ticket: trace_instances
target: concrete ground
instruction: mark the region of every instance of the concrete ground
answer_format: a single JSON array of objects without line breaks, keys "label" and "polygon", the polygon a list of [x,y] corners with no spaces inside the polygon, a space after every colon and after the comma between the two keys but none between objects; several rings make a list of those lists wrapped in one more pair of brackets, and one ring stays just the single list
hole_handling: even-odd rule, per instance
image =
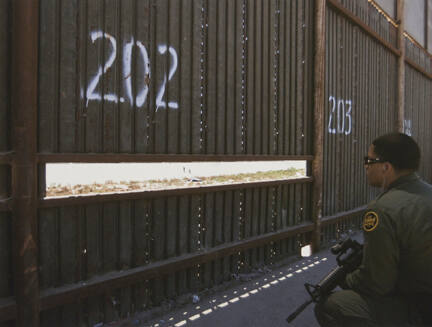
[{"label": "concrete ground", "polygon": [[[227,326],[238,327],[242,326],[303,327],[318,327],[313,312],[313,303],[290,324],[286,323],[286,318],[299,306],[310,298],[304,287],[305,282],[316,284],[329,272],[336,266],[335,256],[327,249],[307,258],[301,258],[295,262],[267,272],[257,278],[209,296],[201,297],[196,304],[190,303],[161,316],[145,322],[141,319],[132,320],[132,326],[150,326],[154,327],[175,326],[214,327]],[[357,235],[353,237],[361,242],[361,236]]]}]

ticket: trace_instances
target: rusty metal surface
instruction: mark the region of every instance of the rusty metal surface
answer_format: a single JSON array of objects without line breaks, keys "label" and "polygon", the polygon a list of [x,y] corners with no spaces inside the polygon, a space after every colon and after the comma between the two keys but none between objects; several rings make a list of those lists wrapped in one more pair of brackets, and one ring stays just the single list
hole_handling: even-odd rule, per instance
[{"label": "rusty metal surface", "polygon": [[0,211],[0,299],[1,299],[13,296],[13,280],[12,257],[12,226],[11,215],[8,213]]},{"label": "rusty metal surface", "polygon": [[[300,233],[307,233],[312,231],[313,223],[304,222],[290,227],[285,226],[275,232],[271,232],[245,239],[234,240],[230,245],[221,243],[211,249],[203,248],[201,252],[186,254],[179,257],[174,257],[154,263],[148,262],[146,265],[123,271],[112,272],[104,275],[95,275],[87,281],[53,288],[48,288],[41,292],[41,309],[45,310],[69,303],[80,301],[85,306],[92,302],[91,298],[100,293],[110,294],[109,299],[117,303],[121,302],[123,309],[117,308],[117,312],[129,312],[132,301],[126,297],[134,294],[127,291],[119,293],[111,293],[112,287],[126,289],[130,285],[135,289],[140,289],[140,280],[149,279],[157,275],[169,275],[186,267],[201,264],[205,267],[205,263],[212,259],[212,265],[216,264],[216,259],[225,257],[230,254],[246,251],[245,255],[255,247],[273,241],[282,240]],[[360,222],[361,213],[364,207],[323,219],[324,236],[322,242],[327,244],[338,239],[344,234],[357,227]],[[14,301],[8,301],[4,305],[0,305],[0,321],[10,319],[15,309]],[[75,315],[71,320],[81,319],[80,323],[89,324],[96,321],[89,317],[84,317],[87,311],[81,306],[73,305]],[[60,316],[53,310],[42,313],[43,321],[49,321],[59,323]],[[144,224],[132,224],[144,230],[137,231],[137,236],[141,233],[145,234],[149,229]],[[58,270],[52,269],[51,275],[45,276],[46,280],[58,277]],[[176,279],[181,284],[185,276],[177,272]],[[58,264],[55,259],[50,262],[46,262],[47,265]],[[202,277],[204,285],[208,275],[203,274]],[[122,252],[123,260],[128,260],[126,253]],[[130,204],[122,203],[122,207],[130,208]],[[124,222],[123,227],[131,226],[130,222]],[[91,244],[83,240],[81,244],[91,246]],[[137,292],[136,294],[144,297],[146,293]],[[63,312],[71,308],[62,306]],[[299,241],[294,237],[293,242],[289,242],[295,244]],[[103,296],[100,301],[106,301],[107,297]],[[62,251],[51,247],[51,251]],[[49,227],[53,220],[44,225]],[[89,224],[79,224],[84,228]],[[130,232],[130,227],[122,230]],[[81,255],[91,255],[88,251]],[[49,319],[47,313],[54,314]],[[163,285],[169,282],[166,278]],[[137,208],[147,208],[141,205]],[[69,219],[74,216],[68,214]],[[128,242],[136,244],[132,240]],[[204,274],[207,269],[203,268]],[[95,265],[101,267],[100,263]],[[121,219],[125,220],[126,216]]]},{"label": "rusty metal surface", "polygon": [[[10,164],[11,160],[10,147],[10,90],[10,78],[11,54],[10,50],[11,34],[9,27],[11,23],[11,1],[2,1],[0,4],[0,201],[10,197]],[[0,267],[4,261],[0,260]]]},{"label": "rusty metal surface", "polygon": [[365,209],[366,211],[367,206],[363,206],[347,211],[341,212],[331,216],[327,216],[323,218],[321,223],[323,227],[344,221],[353,217],[354,216],[362,215],[364,212]]},{"label": "rusty metal surface", "polygon": [[432,55],[426,51],[423,47],[417,44],[411,39],[406,37],[405,40],[405,48],[407,63],[418,71],[422,73],[430,79],[432,75]]},{"label": "rusty metal surface", "polygon": [[55,1],[41,0],[41,6],[39,147],[39,151],[48,153],[67,152],[174,154],[211,154],[302,155],[311,154],[312,80],[313,2],[295,2],[284,0],[259,1],[247,0],[228,1],[202,0],[181,1],[173,0],[141,0]]},{"label": "rusty metal surface", "polygon": [[327,2],[330,7],[351,20],[351,22],[362,28],[365,33],[377,40],[389,50],[398,56],[397,43],[397,27],[387,20],[385,16],[377,10],[373,3],[367,0],[327,0]]},{"label": "rusty metal surface", "polygon": [[[308,233],[313,229],[313,225],[310,223],[284,229],[278,232],[270,233],[255,237],[245,241],[239,241],[218,246],[211,250],[195,254],[188,254],[178,257],[171,258],[160,262],[151,264],[126,271],[115,272],[94,278],[84,283],[79,283],[56,288],[51,288],[46,290],[41,293],[41,309],[45,310],[67,304],[85,300],[90,297],[103,293],[109,293],[112,288],[124,288],[131,284],[135,284],[141,280],[153,278],[163,275],[169,275],[176,271],[212,260],[225,257],[269,242],[283,239],[301,233]],[[0,321],[9,319],[13,316],[15,309],[15,304],[13,300],[8,299],[0,304]],[[54,321],[55,317],[51,317],[51,321]],[[72,319],[78,319],[77,316]]]},{"label": "rusty metal surface", "polygon": [[253,182],[234,183],[219,185],[201,185],[167,189],[130,192],[101,194],[80,196],[74,196],[56,197],[41,199],[39,201],[39,207],[42,208],[57,207],[82,204],[107,202],[121,200],[131,200],[183,195],[196,194],[201,194],[218,191],[245,189],[259,187],[280,186],[278,185],[311,183],[313,179],[309,177],[297,178],[281,180],[273,180]]},{"label": "rusty metal surface", "polygon": [[430,164],[432,156],[430,145],[430,141],[432,138],[432,131],[430,127],[430,123],[432,119],[432,114],[431,110],[432,104],[432,94],[431,90],[432,86],[432,80],[426,77],[425,76],[409,66],[406,66],[405,71],[405,107],[404,128],[404,132],[413,137],[419,143],[422,157],[419,174],[429,182],[432,182],[432,170]]},{"label": "rusty metal surface", "polygon": [[[271,264],[296,251],[303,241],[302,235],[307,230],[295,229],[309,223],[310,184],[296,184],[278,185],[263,187],[246,188],[187,195],[174,195],[144,200],[126,200],[108,203],[41,209],[39,228],[41,237],[40,246],[41,290],[87,280],[108,273],[135,269],[146,271],[146,266],[171,259],[178,263],[179,272],[170,274],[166,277],[159,276],[149,284],[142,279],[144,293],[148,292],[147,298],[142,294],[136,299],[127,294],[122,299],[130,312],[140,301],[155,305],[172,294],[196,291],[229,280],[234,275],[266,263]],[[182,255],[206,253],[198,262],[182,261]],[[224,244],[239,242],[238,246],[225,250]],[[97,306],[103,303],[95,297],[87,300]],[[66,293],[58,295],[58,299],[69,297]],[[138,274],[133,281],[140,281]],[[111,293],[116,298],[118,293]]]},{"label": "rusty metal surface", "polygon": [[312,244],[312,248],[315,253],[320,249],[321,234],[321,224],[323,204],[323,175],[324,133],[324,114],[325,92],[325,78],[326,40],[325,36],[326,32],[326,0],[317,0],[315,3],[315,46],[314,69],[315,73],[314,80],[314,159],[312,163],[312,173],[314,180],[312,198],[312,215],[315,226]]},{"label": "rusty metal surface", "polygon": [[430,80],[432,79],[432,74],[427,72],[425,69],[420,66],[410,59],[409,58],[405,58],[404,62],[410,66],[410,67],[414,69],[418,72],[424,75],[424,76]]},{"label": "rusty metal surface", "polygon": [[[143,200],[127,200],[99,204],[41,209],[40,214],[40,231],[44,237],[41,241],[41,283],[43,288],[69,282],[85,270],[70,267],[78,264],[76,260],[86,262],[90,271],[76,280],[88,278],[92,267],[99,273],[145,264],[146,260],[154,262],[200,249],[208,249],[221,244],[280,230],[291,226],[295,226],[309,220],[309,213],[307,205],[310,200],[308,190],[310,186],[306,184],[293,184],[257,188],[220,191],[216,190],[208,194],[175,195]],[[126,263],[121,263],[121,257],[116,256],[117,249],[124,249],[129,257]],[[72,252],[69,256],[61,255],[63,249]],[[59,248],[50,245],[59,242],[65,244]],[[69,242],[60,242],[60,238],[69,238]],[[59,270],[68,276],[58,275]],[[64,265],[61,270],[55,265]],[[139,260],[132,264],[129,260]],[[73,260],[64,263],[61,260]],[[143,252],[138,247],[141,243]],[[130,250],[125,244],[134,248]]]},{"label": "rusty metal surface", "polygon": [[431,119],[431,114],[430,110],[432,103],[432,96],[430,91],[432,84],[432,56],[422,47],[409,37],[405,37],[404,43],[405,47],[405,72],[404,76],[405,80],[404,91],[404,112],[402,124],[402,131],[412,136],[418,143],[421,150],[422,157],[419,174],[429,182],[432,182],[432,172],[430,165],[431,151],[429,147],[430,141],[432,134],[429,123]]},{"label": "rusty metal surface", "polygon": [[39,326],[39,294],[37,212],[37,178],[36,165],[37,139],[37,121],[38,79],[37,72],[38,64],[39,1],[17,0],[12,2],[12,14],[11,25],[13,37],[11,49],[11,126],[11,145],[15,153],[12,165],[12,244],[14,294],[16,298],[17,307],[16,326]]},{"label": "rusty metal surface", "polygon": [[12,297],[8,297],[10,298],[2,298],[0,301],[0,325],[5,327],[14,326],[14,324],[13,320],[15,319],[16,315],[16,302],[14,298]]},{"label": "rusty metal surface", "polygon": [[[9,198],[11,195],[11,166],[9,165],[4,164],[0,164],[0,181],[1,185],[0,190],[0,200]],[[9,158],[4,156],[5,162],[9,162]]]},{"label": "rusty metal surface", "polygon": [[327,246],[327,247],[335,244],[335,242],[339,241],[348,237],[354,232],[359,231],[361,227],[363,219],[363,211],[361,211],[349,215],[349,216],[342,218],[341,217],[336,221],[331,221],[331,223],[324,222],[322,230],[322,237],[321,242],[323,247]]},{"label": "rusty metal surface", "polygon": [[398,78],[397,111],[398,109],[397,127],[397,131],[403,131],[403,125],[405,105],[405,62],[406,58],[405,43],[406,42],[404,34],[405,26],[405,1],[401,0],[397,0],[396,3],[397,8],[396,15],[397,20],[399,24],[397,28],[397,46],[400,51],[400,55],[398,59],[397,80]]},{"label": "rusty metal surface", "polygon": [[[147,162],[170,161],[312,160],[313,5],[310,1],[198,0],[185,1],[169,0],[105,0],[73,2],[41,0],[40,72],[38,162]],[[128,194],[40,200],[40,220],[41,288],[57,287],[109,272],[144,266],[188,253],[197,253],[205,248],[209,251],[223,243],[252,240],[266,233],[276,233],[287,227],[302,224],[310,219],[311,178],[293,181],[278,181]],[[119,297],[126,313],[159,303],[167,297],[219,284],[241,270],[272,263],[297,251],[307,240],[306,234],[299,230],[295,235],[273,240],[246,250],[230,254],[151,281],[142,280],[137,287],[107,292],[108,297]],[[63,315],[75,316],[91,325],[99,322],[102,315],[107,322],[118,313],[116,308],[104,305],[105,298],[94,295],[78,308],[74,305],[42,312],[41,325],[62,324]]]},{"label": "rusty metal surface", "polygon": [[10,152],[0,152],[0,164],[3,165],[10,165],[12,161],[13,156],[13,152],[9,151]]},{"label": "rusty metal surface", "polygon": [[[0,154],[10,151],[10,73],[11,55],[10,50],[11,32],[9,28],[11,21],[10,22],[11,12],[11,1],[2,1],[0,4]],[[0,191],[3,187],[4,175],[3,168],[0,168]]]},{"label": "rusty metal surface", "polygon": [[7,198],[5,199],[1,199],[0,202],[0,212],[4,212],[12,210],[11,209],[11,198]]},{"label": "rusty metal surface", "polygon": [[348,211],[341,212],[334,215],[323,218],[321,224],[322,225],[321,242],[323,247],[327,246],[332,245],[337,241],[345,238],[361,228],[361,224],[363,220],[364,211],[366,208],[366,206],[362,206]]},{"label": "rusty metal surface", "polygon": [[254,237],[248,240],[235,242],[221,245],[207,251],[194,254],[187,254],[182,256],[174,257],[158,262],[121,272],[117,272],[94,278],[85,283],[79,283],[75,285],[68,285],[63,287],[47,289],[41,293],[41,304],[42,310],[44,310],[66,304],[75,302],[79,299],[84,299],[101,293],[108,292],[113,288],[118,288],[135,284],[141,280],[152,279],[167,275],[169,276],[178,271],[214,260],[221,259],[270,242],[288,238],[297,234],[303,234],[311,231],[313,228],[313,224],[305,224],[292,228],[288,228],[279,232],[270,233],[260,236]]},{"label": "rusty metal surface", "polygon": [[[114,163],[137,162],[205,162],[212,161],[223,162],[246,161],[268,161],[291,160],[313,160],[313,155],[293,156],[259,155],[168,155],[124,154],[86,154],[78,153],[76,154],[39,154],[37,157],[39,163],[65,163],[69,162],[94,163]],[[4,161],[8,160],[7,156]]]},{"label": "rusty metal surface", "polygon": [[[376,195],[366,184],[361,159],[374,137],[394,129],[397,118],[397,60],[403,51],[398,51],[396,28],[367,0],[326,0],[326,15],[325,90],[319,89],[317,79],[320,58],[314,56],[318,33],[314,33],[316,1],[258,0],[108,0],[76,1],[40,0],[39,59],[27,73],[39,66],[38,118],[27,119],[30,157],[24,158],[18,119],[15,128],[16,153],[11,152],[9,133],[10,103],[8,99],[10,68],[9,43],[10,7],[26,2],[6,0],[0,4],[0,41],[0,92],[0,127],[0,300],[0,320],[9,318],[23,306],[20,297],[16,307],[11,301],[11,246],[13,229],[22,240],[23,234],[9,211],[11,204],[19,217],[38,206],[39,273],[42,305],[40,325],[93,325],[114,320],[158,304],[177,295],[194,292],[220,284],[239,274],[263,265],[269,265],[298,252],[300,247],[311,242],[326,244],[359,225],[362,206]],[[312,190],[313,178],[145,192],[51,199],[44,199],[45,162],[112,162],[313,160],[317,159],[313,175],[322,179],[324,188]],[[421,144],[424,158],[429,158],[430,122],[430,57],[408,44],[406,64],[406,126]],[[13,170],[23,184],[39,177],[39,183],[25,188],[14,179],[15,199],[39,187],[39,202],[20,207],[9,199],[11,194],[9,165],[18,163]],[[421,172],[430,182],[432,172],[423,161]],[[315,127],[314,120],[324,128],[324,139],[314,138],[320,129]],[[20,98],[14,93],[15,103],[35,100],[32,95]],[[317,213],[316,201],[323,193],[322,214]],[[32,52],[24,50],[17,60],[30,59]],[[324,104],[324,118],[314,109]],[[326,217],[312,224],[312,216]],[[38,138],[32,123],[37,121]],[[322,159],[322,172],[316,169]],[[27,38],[33,40],[34,34],[27,33]],[[18,48],[30,45],[18,42]],[[32,76],[24,81],[35,82]]]},{"label": "rusty metal surface", "polygon": [[327,47],[325,113],[324,164],[324,216],[330,215],[349,210],[367,203],[373,195],[367,186],[362,161],[370,143],[377,136],[393,130],[396,125],[397,113],[396,109],[397,89],[397,57],[380,43],[373,39],[361,29],[329,6],[327,13]]}]

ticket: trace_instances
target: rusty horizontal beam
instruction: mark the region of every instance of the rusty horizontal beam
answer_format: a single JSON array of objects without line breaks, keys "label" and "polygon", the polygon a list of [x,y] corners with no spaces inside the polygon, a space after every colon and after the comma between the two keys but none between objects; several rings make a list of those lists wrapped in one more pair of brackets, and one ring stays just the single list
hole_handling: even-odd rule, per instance
[{"label": "rusty horizontal beam", "polygon": [[10,298],[6,298],[0,299],[0,322],[3,321],[14,320],[16,316],[16,301],[12,297]]},{"label": "rusty horizontal beam", "polygon": [[349,10],[342,6],[338,1],[334,0],[327,0],[328,5],[351,21],[353,23],[359,27],[367,34],[373,38],[397,56],[401,56],[401,52],[395,47],[385,40],[376,32],[370,27],[366,24],[358,17]]},{"label": "rusty horizontal beam", "polygon": [[163,261],[121,272],[114,272],[80,283],[47,290],[41,292],[41,310],[45,310],[63,305],[69,303],[77,302],[78,300],[130,285],[145,280],[151,279],[172,273],[183,269],[188,268],[207,262],[232,255],[242,251],[257,247],[293,236],[313,231],[313,223],[305,223],[297,226],[290,227],[284,230],[254,237],[249,239],[222,245],[209,250],[203,250],[203,252],[185,255],[168,259]]},{"label": "rusty horizontal beam", "polygon": [[348,211],[342,212],[332,216],[329,216],[322,218],[321,222],[321,226],[325,226],[334,224],[339,222],[343,220],[351,218],[353,216],[363,212],[366,208],[366,206],[362,206]]},{"label": "rusty horizontal beam", "polygon": [[162,197],[177,196],[215,192],[233,190],[254,188],[261,187],[270,187],[289,184],[304,184],[313,182],[313,178],[309,177],[298,178],[279,180],[261,181],[257,182],[235,183],[231,184],[198,186],[171,189],[142,191],[136,192],[113,193],[107,194],[88,195],[65,197],[60,197],[40,199],[39,204],[39,208],[61,207],[65,206],[91,204],[105,202],[109,202],[144,199]]},{"label": "rusty horizontal beam", "polygon": [[93,153],[88,154],[84,153],[51,154],[41,153],[36,156],[39,163],[67,163],[71,162],[78,163],[113,163],[136,162],[176,162],[227,161],[271,161],[294,160],[312,160],[314,156],[310,155],[295,156],[295,155],[233,155],[200,155],[178,154],[169,155],[151,154],[126,154],[104,153],[99,154]]},{"label": "rusty horizontal beam", "polygon": [[13,159],[13,152],[0,152],[0,164],[11,164]]},{"label": "rusty horizontal beam", "polygon": [[425,71],[424,68],[423,68],[410,59],[406,57],[405,58],[405,62],[414,69],[423,75],[431,80],[432,80],[432,74]]},{"label": "rusty horizontal beam", "polygon": [[0,199],[0,212],[6,212],[11,210],[11,199],[9,198],[5,198],[7,199]]}]

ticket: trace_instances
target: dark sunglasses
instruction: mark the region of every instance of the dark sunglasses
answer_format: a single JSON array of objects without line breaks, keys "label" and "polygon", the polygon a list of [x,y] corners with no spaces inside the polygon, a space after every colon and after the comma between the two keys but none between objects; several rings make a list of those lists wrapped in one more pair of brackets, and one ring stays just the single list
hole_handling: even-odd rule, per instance
[{"label": "dark sunglasses", "polygon": [[378,158],[371,158],[367,156],[365,156],[364,159],[364,165],[369,165],[377,163],[381,163],[385,162],[385,160]]}]

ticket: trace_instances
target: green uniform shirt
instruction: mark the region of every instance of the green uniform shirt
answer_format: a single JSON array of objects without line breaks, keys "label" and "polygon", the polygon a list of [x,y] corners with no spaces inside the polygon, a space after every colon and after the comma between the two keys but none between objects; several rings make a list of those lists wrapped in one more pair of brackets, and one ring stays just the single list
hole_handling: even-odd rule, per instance
[{"label": "green uniform shirt", "polygon": [[396,294],[408,295],[421,293],[432,294],[432,186],[424,182],[415,174],[401,177],[396,181],[374,201],[370,203],[365,213],[363,222],[364,238],[364,251],[362,265],[356,270],[347,276],[346,281],[347,286],[357,292],[375,296],[386,296]]}]

